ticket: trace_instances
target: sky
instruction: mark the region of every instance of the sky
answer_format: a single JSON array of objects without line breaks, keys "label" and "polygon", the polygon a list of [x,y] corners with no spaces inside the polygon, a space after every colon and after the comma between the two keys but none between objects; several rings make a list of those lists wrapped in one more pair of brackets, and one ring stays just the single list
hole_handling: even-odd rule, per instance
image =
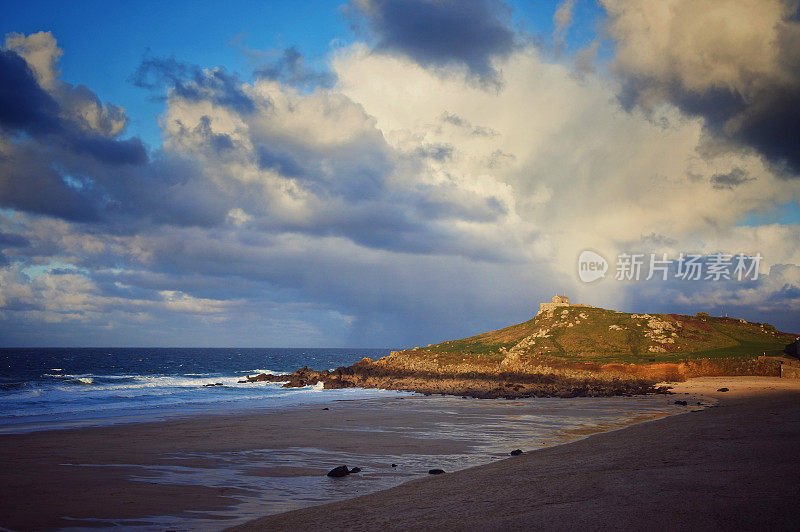
[{"label": "sky", "polygon": [[[530,319],[556,292],[579,302],[631,312],[722,313],[800,333],[800,58],[800,13],[795,0],[567,0],[548,2],[485,0],[368,0],[304,2],[49,2],[31,1],[0,4],[0,346],[117,346],[410,347],[470,335]],[[588,281],[578,272],[586,249],[606,262],[606,275]],[[680,275],[684,257],[696,256],[705,269],[695,281]],[[669,265],[668,274],[645,277],[657,258]],[[630,256],[642,260],[642,278],[625,269]],[[737,256],[754,267],[742,279]]]}]

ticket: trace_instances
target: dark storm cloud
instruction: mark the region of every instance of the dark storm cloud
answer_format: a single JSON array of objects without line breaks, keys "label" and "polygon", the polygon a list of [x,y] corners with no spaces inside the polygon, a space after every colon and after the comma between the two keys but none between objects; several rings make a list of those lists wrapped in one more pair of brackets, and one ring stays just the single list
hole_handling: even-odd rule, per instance
[{"label": "dark storm cloud", "polygon": [[[124,124],[125,119],[115,106],[102,106],[94,95],[84,87],[76,89],[69,84],[59,83],[51,94],[43,89],[25,60],[13,50],[1,50],[0,55],[0,130],[18,138],[6,146],[0,157],[0,205],[77,221],[90,221],[98,219],[97,207],[104,201],[100,190],[92,186],[91,177],[79,187],[77,179],[70,181],[72,169],[83,175],[112,175],[122,168],[141,165],[147,161],[147,153],[138,138],[119,140],[105,135]],[[92,114],[99,119],[98,129],[92,129],[82,114],[89,105],[100,111]]]},{"label": "dark storm cloud", "polygon": [[757,101],[743,107],[740,113],[734,116],[731,120],[741,120],[741,125],[732,136],[745,144],[752,146],[780,166],[786,165],[788,172],[800,177],[800,143],[797,138],[800,121],[800,71],[797,71],[798,77],[796,85],[792,87],[774,87],[769,94],[762,94]]},{"label": "dark storm cloud", "polygon": [[57,117],[60,107],[50,95],[40,87],[33,73],[28,66],[27,62],[15,52],[7,50],[0,50],[0,125],[11,130],[20,130],[30,134],[35,135],[55,132],[59,127],[59,122]]},{"label": "dark storm cloud", "polygon": [[258,77],[276,80],[287,84],[309,88],[320,87],[331,87],[335,82],[335,76],[329,72],[319,71],[314,70],[308,66],[302,53],[295,47],[290,47],[283,50],[277,59],[261,66],[253,73]]},{"label": "dark storm cloud", "polygon": [[215,133],[211,127],[211,119],[207,116],[202,116],[199,124],[196,129],[196,133],[200,134],[206,138],[209,145],[217,154],[234,148],[234,143],[230,136],[225,134]]},{"label": "dark storm cloud", "polygon": [[145,56],[129,80],[136,86],[152,91],[162,92],[166,89],[171,89],[174,95],[191,101],[208,100],[218,105],[225,106],[242,113],[251,113],[255,108],[254,101],[242,90],[240,80],[235,76],[229,74],[222,68],[204,70],[195,65],[179,61],[174,58],[162,58]]},{"label": "dark storm cloud", "polygon": [[138,165],[147,162],[147,153],[140,139],[135,137],[122,140],[109,139],[97,136],[81,135],[76,135],[69,139],[69,147],[79,153],[88,155],[108,165],[122,165],[127,164]]},{"label": "dark storm cloud", "polygon": [[715,189],[732,189],[746,182],[754,180],[754,178],[749,177],[746,171],[739,168],[735,168],[726,174],[716,174],[711,177],[711,181]]},{"label": "dark storm cloud", "polygon": [[[131,231],[151,223],[168,223],[209,227],[223,222],[228,208],[223,203],[230,198],[204,183],[191,178],[200,174],[196,163],[159,152],[150,160],[139,138],[119,139],[115,137],[128,121],[121,107],[109,104],[103,105],[94,93],[84,86],[73,86],[56,79],[49,92],[43,88],[25,59],[14,50],[0,50],[0,131],[13,136],[0,153],[0,205],[77,222],[101,223]],[[207,118],[197,126],[199,133],[217,153],[233,148],[233,142],[228,136],[212,132]],[[227,99],[216,92],[217,101],[236,101],[239,108],[250,108],[234,96]],[[216,89],[228,87],[214,84],[228,78],[212,76],[211,86]]]},{"label": "dark storm cloud", "polygon": [[451,144],[443,143],[431,143],[418,147],[415,151],[415,155],[421,158],[430,158],[441,162],[452,158],[454,148]]},{"label": "dark storm cloud", "polygon": [[[54,140],[69,150],[88,155],[101,162],[113,165],[132,164],[140,164],[146,161],[147,154],[139,139],[133,138],[121,141],[100,135],[61,115],[70,108],[61,104],[41,87],[24,59],[12,50],[1,50],[0,55],[0,127],[10,132],[21,132],[35,138],[47,137],[47,141]],[[70,94],[71,86],[61,88],[60,93]],[[76,97],[73,101],[81,102],[82,98]],[[79,92],[84,93],[88,89],[82,88]]]},{"label": "dark storm cloud", "polygon": [[468,121],[457,115],[445,111],[441,117],[442,122],[451,124],[460,127],[468,128],[471,127]]},{"label": "dark storm cloud", "polygon": [[22,235],[12,233],[0,232],[0,248],[21,247],[26,247],[30,245],[30,241]]},{"label": "dark storm cloud", "polygon": [[304,174],[302,166],[296,158],[286,151],[265,146],[258,146],[257,151],[259,168],[272,170],[288,177],[298,177]]},{"label": "dark storm cloud", "polygon": [[623,79],[622,103],[628,108],[640,104],[648,109],[665,100],[689,114],[704,118],[707,128],[716,138],[723,139],[735,147],[748,147],[754,149],[773,165],[778,174],[788,177],[800,177],[800,144],[796,139],[800,115],[800,25],[797,2],[786,0],[764,0],[760,3],[744,3],[727,0],[699,3],[688,0],[677,0],[661,17],[647,17],[653,8],[644,0],[602,0],[609,14],[607,32],[616,41],[617,51],[614,69]]},{"label": "dark storm cloud", "polygon": [[250,139],[254,147],[260,169],[268,169],[297,182],[320,198],[340,197],[352,202],[371,201],[384,196],[385,179],[394,169],[392,150],[377,131],[371,128],[361,131],[345,142],[331,146],[317,144],[279,134],[270,134],[254,136]]},{"label": "dark storm cloud", "polygon": [[55,170],[49,160],[49,154],[43,152],[32,140],[16,147],[11,155],[0,159],[0,206],[15,208],[30,212],[49,215],[75,221],[88,221],[97,219],[95,204],[97,198],[92,191],[77,190],[67,184],[61,174]]},{"label": "dark storm cloud", "polygon": [[425,66],[443,67],[455,65],[466,66],[470,72],[484,82],[499,83],[499,74],[492,65],[493,59],[507,57],[516,47],[516,38],[508,23],[509,8],[505,3],[495,0],[356,0],[350,4],[348,11],[361,16],[377,41],[376,48],[405,55]]},{"label": "dark storm cloud", "polygon": [[800,71],[796,83],[792,87],[772,86],[765,88],[755,97],[724,89],[715,89],[702,93],[687,90],[675,82],[661,84],[651,79],[628,79],[624,85],[620,100],[626,108],[631,109],[655,85],[669,101],[691,115],[703,117],[706,121],[706,126],[716,135],[755,149],[777,166],[786,170],[783,174],[800,175],[800,143],[796,142],[797,129],[800,122]]}]

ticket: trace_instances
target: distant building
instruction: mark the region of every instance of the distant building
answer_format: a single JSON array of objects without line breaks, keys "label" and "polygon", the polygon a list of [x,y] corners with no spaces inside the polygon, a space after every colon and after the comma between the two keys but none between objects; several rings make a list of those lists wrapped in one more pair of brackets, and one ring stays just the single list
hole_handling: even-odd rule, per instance
[{"label": "distant building", "polygon": [[548,304],[548,302],[540,303],[540,309],[537,315],[545,311],[552,310],[562,307],[581,307],[585,308],[587,307],[591,308],[590,305],[571,303],[568,297],[563,295],[555,295]]},{"label": "distant building", "polygon": [[567,296],[559,295],[555,295],[552,299],[550,303],[545,302],[540,304],[539,314],[547,310],[553,310],[559,307],[566,307],[570,306],[569,298]]}]

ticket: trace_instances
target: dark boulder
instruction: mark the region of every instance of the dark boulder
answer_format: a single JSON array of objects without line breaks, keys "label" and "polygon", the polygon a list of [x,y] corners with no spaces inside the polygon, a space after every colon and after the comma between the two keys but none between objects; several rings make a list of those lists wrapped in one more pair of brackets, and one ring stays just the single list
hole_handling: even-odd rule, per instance
[{"label": "dark boulder", "polygon": [[357,467],[353,467],[355,468],[351,468],[349,472],[352,474],[358,473],[361,472],[361,468]]},{"label": "dark boulder", "polygon": [[345,465],[337,466],[327,473],[327,477],[337,478],[346,476],[351,473],[350,469]]},{"label": "dark boulder", "polygon": [[397,464],[393,463],[392,462],[391,467],[393,467],[393,468],[398,466]]},{"label": "dark boulder", "polygon": [[285,375],[281,375],[265,374],[264,373],[254,376],[246,376],[245,378],[247,382],[283,382],[288,380],[288,377]]},{"label": "dark boulder", "polygon": [[510,453],[511,456],[515,456],[523,454],[523,451],[519,449],[514,449],[516,450],[512,450]]},{"label": "dark boulder", "polygon": [[677,400],[673,403],[676,405],[688,406],[687,405],[687,401]]},{"label": "dark boulder", "polygon": [[328,380],[324,381],[324,389],[339,389],[350,388],[356,386],[352,383],[338,378],[333,378]]},{"label": "dark boulder", "polygon": [[427,472],[432,475],[436,475],[445,473],[445,471],[441,469],[436,468],[428,470],[430,471]]},{"label": "dark boulder", "polygon": [[717,390],[719,392],[728,392],[729,390],[728,388],[724,387]]}]

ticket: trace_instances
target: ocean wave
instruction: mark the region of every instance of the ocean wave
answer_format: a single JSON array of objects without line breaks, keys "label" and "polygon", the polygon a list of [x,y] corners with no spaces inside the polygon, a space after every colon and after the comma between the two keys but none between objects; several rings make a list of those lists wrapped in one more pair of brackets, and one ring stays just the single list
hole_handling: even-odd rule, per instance
[{"label": "ocean wave", "polygon": [[286,371],[278,371],[270,369],[254,369],[252,370],[246,370],[236,371],[233,373],[240,374],[253,375],[264,374],[283,375],[287,375],[291,373]]},{"label": "ocean wave", "polygon": [[[79,393],[84,395],[95,392],[120,392],[127,393],[141,390],[143,394],[162,393],[169,393],[176,390],[188,390],[198,388],[206,388],[208,384],[222,385],[212,387],[217,389],[249,387],[257,389],[279,387],[279,383],[263,382],[240,383],[244,375],[221,375],[217,373],[192,373],[173,375],[132,375],[128,374],[110,375],[86,373],[82,374],[57,374],[43,373],[39,379],[34,381],[36,385],[46,389],[51,389],[66,393]],[[0,392],[20,386],[16,381],[8,383],[0,383]],[[274,374],[289,374],[276,372]]]},{"label": "ocean wave", "polygon": [[15,391],[24,389],[28,387],[28,383],[24,381],[20,381],[18,382],[8,382],[0,383],[0,391]]},{"label": "ocean wave", "polygon": [[5,406],[8,404],[14,405],[19,404],[29,403],[33,400],[39,399],[43,394],[43,390],[36,388],[26,387],[15,390],[7,391],[0,396],[0,410],[5,410]]}]

